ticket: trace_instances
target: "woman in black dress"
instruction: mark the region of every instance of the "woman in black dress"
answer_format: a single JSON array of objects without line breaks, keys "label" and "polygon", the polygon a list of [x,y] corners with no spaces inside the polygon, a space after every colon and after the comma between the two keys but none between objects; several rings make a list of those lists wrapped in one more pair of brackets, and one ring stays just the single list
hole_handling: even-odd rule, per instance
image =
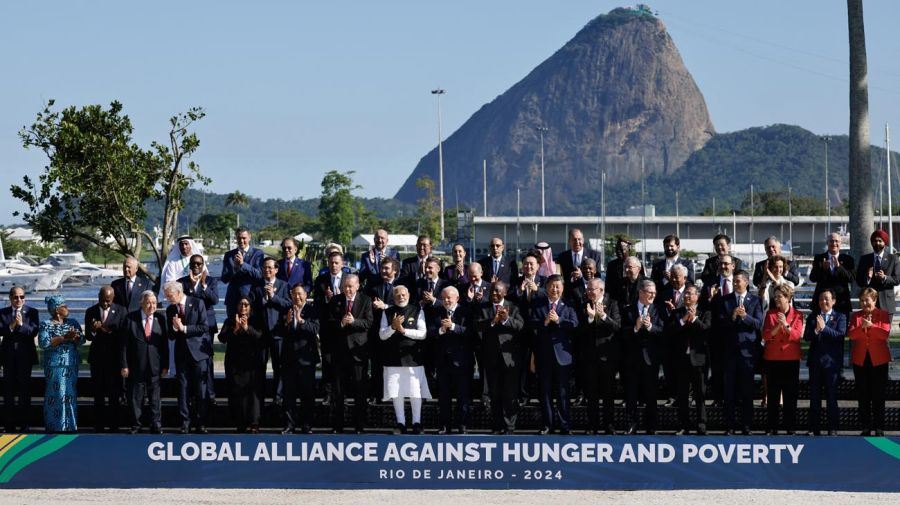
[{"label": "woman in black dress", "polygon": [[243,298],[238,302],[235,315],[225,322],[217,339],[226,344],[225,363],[226,376],[229,388],[229,401],[236,424],[238,432],[259,433],[261,384],[265,377],[261,372],[259,365],[266,347],[258,319],[252,314],[249,299]]}]

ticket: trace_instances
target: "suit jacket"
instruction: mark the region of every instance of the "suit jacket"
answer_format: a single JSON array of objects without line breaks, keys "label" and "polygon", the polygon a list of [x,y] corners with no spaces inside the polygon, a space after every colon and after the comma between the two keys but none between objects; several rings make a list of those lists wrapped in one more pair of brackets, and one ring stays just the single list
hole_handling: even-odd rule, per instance
[{"label": "suit jacket", "polygon": [[[401,263],[401,269],[398,281],[409,288],[412,293],[415,289],[416,283],[419,278],[419,259],[417,255],[404,259]],[[446,266],[441,259],[438,272],[442,272]]]},{"label": "suit jacket", "polygon": [[283,258],[277,262],[277,269],[276,278],[286,282],[289,290],[298,284],[303,285],[307,293],[311,293],[313,285],[312,266],[306,261],[295,256],[291,264],[290,276],[288,273],[287,259]]},{"label": "suit jacket", "polygon": [[84,330],[85,340],[90,341],[88,361],[91,365],[98,366],[111,363],[118,369],[120,362],[122,347],[125,343],[125,323],[128,311],[123,307],[114,303],[109,306],[106,320],[100,331],[93,331],[94,321],[102,321],[100,305],[95,303],[85,311]]},{"label": "suit jacket", "polygon": [[816,333],[817,312],[807,316],[803,339],[809,343],[807,366],[811,368],[819,368],[831,370],[839,370],[843,365],[843,356],[844,342],[847,332],[847,316],[832,309],[831,316],[820,333]]},{"label": "suit jacket", "polygon": [[460,294],[460,303],[467,307],[476,307],[489,300],[492,284],[484,279],[482,279],[480,285],[476,289],[476,291],[481,291],[482,297],[480,301],[473,297],[471,301],[468,298],[468,292],[471,286],[471,283],[466,283],[456,286]]},{"label": "suit jacket", "polygon": [[483,280],[492,281],[494,276],[508,285],[512,279],[517,278],[519,274],[516,260],[503,255],[500,259],[499,271],[494,272],[494,258],[490,256],[485,256],[477,261],[482,266],[483,276]]},{"label": "suit jacket", "polygon": [[343,293],[333,297],[328,308],[328,331],[321,336],[330,340],[327,346],[334,354],[351,357],[355,362],[364,362],[368,357],[368,330],[374,324],[371,299],[359,291],[355,297],[352,307],[351,314],[354,318],[353,323],[341,328],[341,320],[347,312],[348,301]]},{"label": "suit jacket", "polygon": [[203,289],[202,285],[198,285],[196,290],[193,282],[189,276],[185,276],[178,279],[178,281],[182,286],[185,295],[200,299],[204,304],[207,314],[207,325],[210,337],[218,332],[218,326],[214,306],[219,302],[218,287],[218,279],[208,275],[206,279],[206,289]]},{"label": "suit jacket", "polygon": [[[665,279],[664,274],[666,270],[666,257],[654,262],[651,268],[651,273],[650,278],[657,284],[658,288],[661,288],[668,285],[668,281]],[[675,263],[684,266],[687,270],[687,281],[692,284],[695,282],[695,278],[694,267],[692,261],[686,258],[678,257],[680,258]]]},{"label": "suit jacket", "polygon": [[900,284],[900,263],[895,255],[888,253],[886,249],[883,253],[884,259],[882,260],[881,267],[884,272],[885,277],[882,281],[873,275],[871,280],[867,279],[868,269],[873,267],[874,257],[874,253],[863,255],[860,259],[856,274],[856,281],[860,288],[870,287],[878,291],[877,307],[888,312],[890,314],[894,314],[896,303],[894,293],[894,287]]},{"label": "suit jacket", "polygon": [[508,300],[504,300],[502,305],[509,310],[507,323],[494,325],[491,324],[495,314],[494,305],[489,301],[472,309],[473,325],[475,327],[476,337],[480,344],[482,356],[489,357],[486,361],[491,367],[494,362],[492,358],[498,355],[502,357],[504,367],[513,368],[521,365],[523,360],[524,343],[522,337],[522,333],[525,323],[519,308]]},{"label": "suit jacket", "polygon": [[[718,276],[719,271],[718,266],[718,255],[714,255],[707,258],[704,264],[704,267],[701,273],[701,279],[713,276]],[[734,265],[734,272],[745,268],[744,261],[735,256],[731,255]]]},{"label": "suit jacket", "polygon": [[264,257],[263,251],[253,247],[249,247],[247,252],[244,256],[244,260],[239,269],[234,267],[234,257],[239,249],[234,249],[226,252],[223,258],[223,263],[221,275],[221,282],[228,284],[225,298],[226,312],[229,316],[233,315],[237,302],[243,297],[247,297],[251,288],[255,281],[262,279],[262,264]]},{"label": "suit jacket", "polygon": [[719,296],[713,306],[716,334],[716,338],[720,340],[721,348],[730,355],[743,360],[752,367],[758,357],[757,344],[764,320],[764,316],[761,299],[748,290],[744,296],[744,306],[747,313],[745,317],[732,320],[732,313],[737,307],[737,298],[734,292],[726,296]]},{"label": "suit jacket", "polygon": [[141,296],[143,292],[149,290],[153,291],[153,286],[150,280],[138,275],[135,279],[130,296],[127,292],[127,280],[123,277],[112,281],[111,286],[114,291],[114,303],[126,308],[128,312],[140,309],[141,301]]},{"label": "suit jacket", "polygon": [[672,349],[674,356],[679,357],[687,355],[691,365],[695,367],[704,366],[707,361],[709,335],[712,327],[712,314],[710,310],[705,310],[698,306],[694,321],[684,323],[683,319],[687,312],[687,307],[682,307],[676,310],[666,327],[672,329],[671,334],[673,341]]},{"label": "suit jacket", "polygon": [[[332,292],[332,297],[341,293],[339,291],[335,293],[332,283],[332,277],[329,271],[318,275],[314,280],[313,289],[313,297],[315,302],[318,306],[320,314],[326,314],[328,310],[327,308],[330,302],[326,297],[326,293],[330,288]],[[347,272],[342,272],[340,282],[342,287]]]},{"label": "suit jacket", "polygon": [[304,323],[295,326],[293,320],[288,321],[286,317],[282,317],[276,332],[283,337],[282,350],[282,365],[288,364],[305,367],[314,366],[320,362],[318,347],[318,334],[320,327],[319,310],[315,304],[307,302],[300,313]]},{"label": "suit jacket", "polygon": [[605,292],[602,301],[605,307],[606,319],[595,318],[590,322],[586,312],[586,305],[590,302],[586,298],[578,308],[579,329],[577,338],[580,343],[577,347],[579,352],[578,359],[585,367],[595,366],[598,362],[607,362],[616,363],[620,357],[620,348],[617,336],[621,327],[621,321],[617,303]]},{"label": "suit jacket", "polygon": [[185,295],[184,300],[184,312],[181,319],[185,327],[183,331],[176,331],[173,326],[173,318],[179,314],[179,308],[177,304],[170,304],[166,309],[167,324],[166,329],[168,338],[175,341],[175,362],[180,371],[183,365],[211,358],[212,354],[212,346],[207,324],[207,315],[205,305],[202,300]]},{"label": "suit jacket", "polygon": [[[752,280],[754,286],[758,287],[768,279],[768,277],[766,273],[768,258],[767,259],[757,262],[754,269]],[[800,279],[798,267],[796,262],[788,261],[782,277],[791,282],[797,287],[800,283]]]},{"label": "suit jacket", "polygon": [[579,325],[576,311],[561,298],[557,301],[556,310],[559,320],[544,326],[544,321],[550,311],[550,303],[548,298],[541,298],[532,304],[531,315],[531,322],[536,334],[536,354],[538,365],[542,367],[551,366],[555,357],[555,363],[561,366],[571,365],[573,361],[573,344],[572,339],[575,328]]},{"label": "suit jacket", "polygon": [[38,333],[40,324],[38,309],[23,304],[22,311],[22,325],[11,331],[9,326],[15,318],[12,307],[6,307],[0,310],[0,336],[3,340],[0,344],[0,352],[3,364],[14,362],[33,365],[38,363],[35,339]]},{"label": "suit jacket", "polygon": [[441,296],[441,291],[452,284],[448,280],[438,278],[435,282],[431,292],[435,299],[430,303],[425,302],[423,298],[424,293],[429,291],[428,286],[430,280],[423,278],[416,281],[415,289],[410,292],[411,299],[420,305],[425,311],[426,322],[433,317],[436,311],[442,307]]},{"label": "suit jacket", "polygon": [[451,363],[454,367],[469,366],[473,363],[473,344],[469,327],[468,308],[459,303],[451,316],[451,320],[454,324],[452,329],[440,334],[440,321],[448,316],[448,309],[442,306],[436,310],[430,320],[426,318],[429,338],[433,338],[436,345],[435,351],[438,353],[439,363]]},{"label": "suit jacket", "polygon": [[[571,276],[576,267],[580,267],[580,265],[574,265],[572,250],[570,249],[562,252],[557,256],[556,261],[560,268],[565,284],[565,288],[568,289],[571,282]],[[598,273],[601,267],[601,256],[600,251],[584,248],[581,250],[582,260],[585,258],[591,258],[597,263]]]},{"label": "suit jacket", "polygon": [[135,382],[145,382],[149,376],[158,378],[162,369],[167,368],[169,363],[169,348],[166,330],[167,328],[165,316],[158,311],[153,314],[154,321],[152,327],[150,340],[146,341],[143,323],[143,313],[140,309],[127,314],[125,324],[125,344],[122,348],[121,359],[121,368],[129,368],[129,379]]},{"label": "suit jacket", "polygon": [[684,305],[684,291],[689,285],[688,283],[680,292],[677,304],[675,301],[675,291],[670,283],[665,286],[663,287],[658,287],[658,294],[654,302],[658,309],[665,324],[668,324],[670,320],[675,314],[675,310],[670,310],[665,302],[669,301],[675,303],[676,306],[676,310]]},{"label": "suit jacket", "polygon": [[[620,297],[620,293],[625,282],[624,271],[624,260],[616,258],[608,262],[605,272],[605,291],[613,296],[619,305],[620,310],[624,311],[625,302]],[[639,275],[639,279],[643,279],[647,278],[645,272],[643,264],[641,264],[641,270]]]},{"label": "suit jacket", "polygon": [[[380,263],[376,260],[374,247],[361,254],[361,258],[360,267],[358,273],[365,286],[381,280],[380,267]],[[399,252],[387,245],[382,253],[382,259],[390,257],[400,261]]]},{"label": "suit jacket", "polygon": [[616,301],[622,314],[628,311],[631,307],[637,303],[639,292],[638,287],[641,281],[648,279],[641,274],[636,281],[632,282],[627,279],[620,279],[615,286],[615,290],[611,290],[609,282],[606,283],[606,293],[609,293]]},{"label": "suit jacket", "polygon": [[831,288],[835,294],[835,304],[834,309],[846,316],[852,312],[850,287],[855,278],[855,263],[853,257],[847,254],[839,253],[837,266],[833,272],[828,268],[822,268],[823,262],[828,259],[828,252],[815,255],[810,276],[810,281],[815,283],[815,288],[811,305],[812,312],[819,312],[818,304],[819,296],[825,288]]},{"label": "suit jacket", "polygon": [[250,316],[247,330],[240,330],[235,334],[234,330],[235,324],[234,317],[227,319],[224,323],[221,331],[218,336],[219,341],[226,344],[224,364],[227,375],[231,375],[259,369],[265,350],[268,346],[268,338],[261,330],[261,324],[258,317],[255,313]]},{"label": "suit jacket", "polygon": [[638,309],[638,302],[634,302],[627,310],[621,311],[621,327],[620,334],[623,344],[627,366],[639,366],[644,365],[649,366],[658,365],[662,359],[663,337],[664,323],[657,308],[652,304],[646,306],[651,319],[651,326],[649,330],[643,326],[637,331],[633,330],[640,316]]},{"label": "suit jacket", "polygon": [[888,341],[891,327],[891,315],[883,310],[877,309],[873,311],[872,320],[873,325],[869,328],[863,328],[861,322],[864,316],[862,311],[855,312],[851,315],[847,335],[852,342],[851,351],[851,359],[854,365],[862,367],[865,363],[866,354],[869,354],[872,365],[879,366],[887,363],[892,360]]},{"label": "suit jacket", "polygon": [[462,275],[458,274],[455,264],[449,264],[443,268],[440,274],[441,277],[450,281],[452,285],[459,286],[468,282],[468,265],[470,264],[464,262],[464,270]]},{"label": "suit jacket", "polygon": [[254,311],[260,318],[261,329],[267,337],[279,336],[275,330],[276,327],[286,312],[292,305],[288,285],[286,282],[276,278],[274,281],[274,294],[271,299],[266,299],[265,280],[256,281],[249,294],[250,302]]}]

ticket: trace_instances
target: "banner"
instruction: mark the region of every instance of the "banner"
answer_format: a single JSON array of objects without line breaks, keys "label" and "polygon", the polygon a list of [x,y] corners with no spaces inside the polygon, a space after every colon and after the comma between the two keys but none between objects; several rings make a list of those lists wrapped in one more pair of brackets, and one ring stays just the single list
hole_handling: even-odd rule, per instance
[{"label": "banner", "polygon": [[852,491],[900,491],[900,445],[895,437],[686,437],[664,436],[605,437],[571,436],[411,436],[223,435],[219,436],[135,435],[30,435],[0,435],[0,488],[339,488],[612,489],[710,489],[753,488]]}]

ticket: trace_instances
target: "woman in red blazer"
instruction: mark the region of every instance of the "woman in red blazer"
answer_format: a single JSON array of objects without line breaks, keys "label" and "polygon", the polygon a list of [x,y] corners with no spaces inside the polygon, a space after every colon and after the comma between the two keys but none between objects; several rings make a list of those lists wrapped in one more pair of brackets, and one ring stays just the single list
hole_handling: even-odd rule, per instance
[{"label": "woman in red blazer", "polygon": [[887,312],[876,307],[878,294],[872,287],[861,290],[859,297],[861,309],[851,315],[848,331],[848,337],[852,343],[851,355],[857,392],[860,421],[863,427],[861,436],[871,436],[874,430],[875,436],[884,436],[885,392],[888,379],[888,363],[892,360],[888,343],[890,331],[891,317]]},{"label": "woman in red blazer", "polygon": [[763,328],[765,371],[768,386],[767,393],[767,434],[773,435],[778,433],[779,398],[783,396],[784,418],[784,426],[788,434],[794,434],[799,383],[799,373],[801,354],[801,343],[804,326],[803,314],[794,309],[792,304],[793,288],[786,284],[775,286],[771,305],[766,314]]}]

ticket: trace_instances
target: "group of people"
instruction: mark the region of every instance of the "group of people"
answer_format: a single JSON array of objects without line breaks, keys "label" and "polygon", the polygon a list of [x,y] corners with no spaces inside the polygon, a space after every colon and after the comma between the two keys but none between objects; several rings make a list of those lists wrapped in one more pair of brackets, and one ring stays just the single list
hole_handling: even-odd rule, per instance
[{"label": "group of people", "polygon": [[[842,252],[840,235],[829,235],[826,252],[815,256],[809,280],[816,283],[810,314],[804,317],[794,302],[794,289],[800,282],[796,265],[780,254],[780,240],[771,236],[766,242],[767,258],[751,266],[731,254],[729,236],[714,237],[715,255],[707,259],[698,280],[691,260],[681,257],[678,236],[664,238],[664,257],[651,264],[649,278],[627,239],[619,239],[603,280],[600,275],[600,253],[587,248],[581,230],[570,229],[567,250],[554,257],[543,242],[515,261],[500,238],[491,238],[488,256],[467,263],[465,247],[454,244],[449,263],[432,255],[430,237],[419,236],[415,255],[400,261],[384,229],[374,233],[374,247],[362,254],[358,270],[347,266],[340,245],[329,246],[321,271],[297,256],[299,244],[290,236],[282,241],[279,261],[251,245],[250,232],[243,228],[236,231],[237,248],[224,254],[221,279],[210,276],[202,254],[193,253],[191,237],[181,237],[160,289],[168,304],[163,312],[150,281],[139,275],[137,259],[125,259],[122,278],[99,290],[98,303],[86,310],[83,327],[69,316],[65,300],[57,294],[46,299],[50,319],[41,323],[20,287],[10,290],[10,307],[0,310],[0,347],[5,384],[5,427],[7,432],[27,430],[30,368],[36,362],[35,337],[43,352],[46,381],[44,418],[48,432],[75,431],[79,346],[89,340],[97,431],[120,429],[119,398],[127,398],[130,430],[161,433],[160,380],[174,366],[182,433],[206,431],[207,410],[213,401],[213,337],[226,345],[225,370],[233,419],[239,432],[259,432],[263,400],[270,395],[283,412],[284,433],[311,432],[319,365],[334,433],[345,433],[347,416],[353,433],[367,430],[367,406],[372,399],[393,402],[396,433],[422,433],[421,404],[436,395],[439,407],[438,433],[467,433],[473,396],[479,396],[490,411],[492,433],[515,433],[519,408],[529,400],[529,382],[537,382],[543,434],[571,432],[570,402],[580,396],[587,408],[587,433],[656,433],[659,400],[676,406],[678,433],[707,432],[707,399],[722,404],[727,434],[752,431],[756,373],[762,373],[768,433],[795,432],[802,341],[808,341],[807,362],[811,392],[809,432],[834,434],[838,428],[837,386],[843,363],[844,340],[849,338],[863,434],[883,435],[894,285],[900,284],[900,262],[884,250],[887,235],[879,229],[871,237],[873,252],[858,260]],[[614,401],[619,383],[624,388],[626,426],[614,424]],[[221,332],[215,320],[219,280],[227,284]],[[850,298],[854,283],[859,286],[860,310],[852,312]],[[273,390],[266,390],[269,364],[274,374]],[[352,412],[345,417],[346,396],[353,396]],[[827,411],[822,424],[821,403],[824,396]],[[405,399],[411,404],[410,420],[406,416]]]}]

